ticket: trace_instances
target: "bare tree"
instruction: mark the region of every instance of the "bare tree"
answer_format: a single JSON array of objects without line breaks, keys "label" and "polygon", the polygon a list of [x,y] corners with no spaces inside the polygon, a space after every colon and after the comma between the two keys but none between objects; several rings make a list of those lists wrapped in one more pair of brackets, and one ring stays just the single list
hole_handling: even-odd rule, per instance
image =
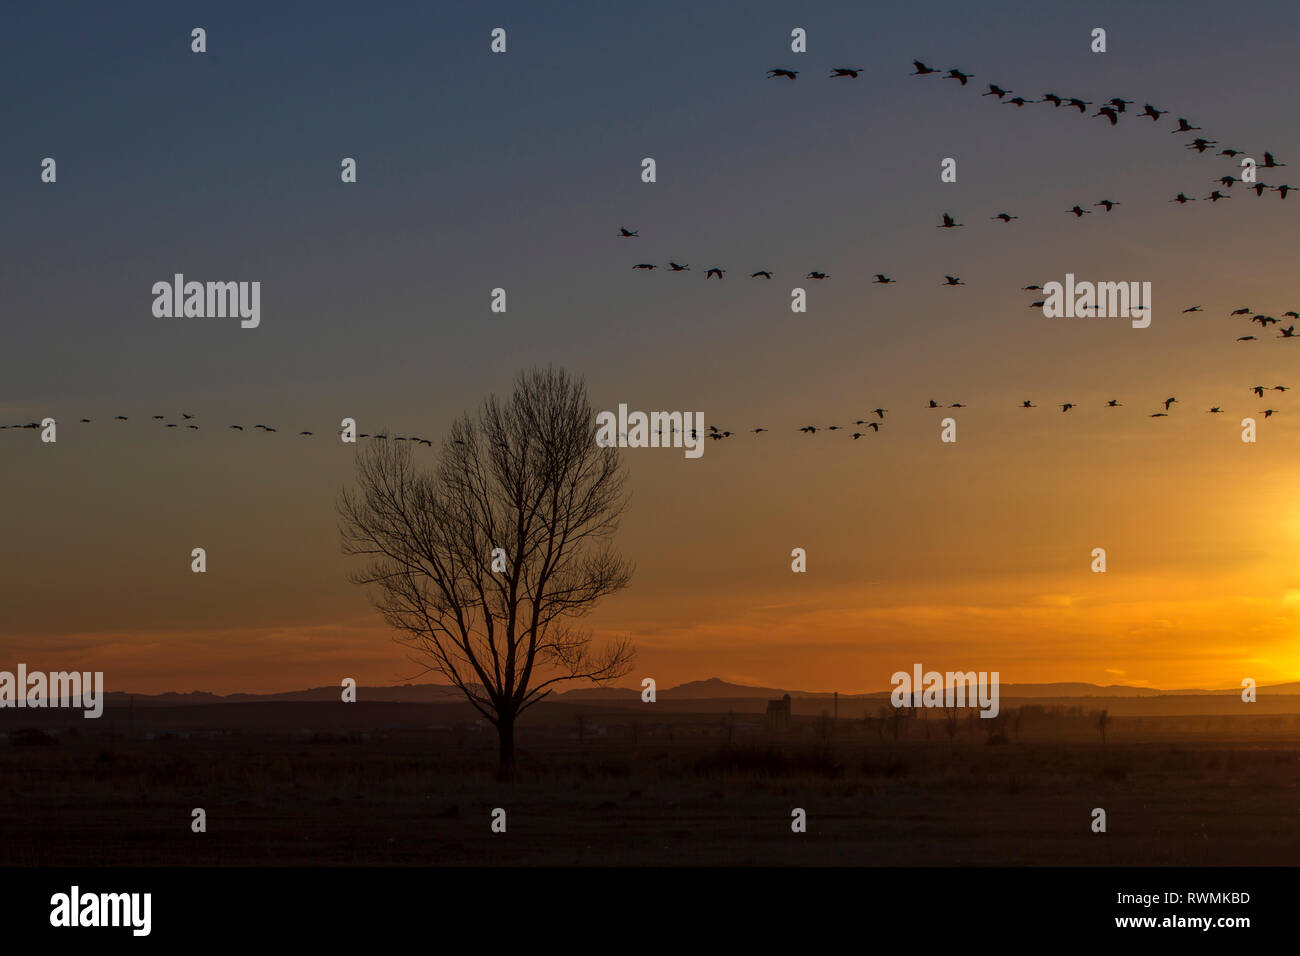
[{"label": "bare tree", "polygon": [[344,553],[368,559],[365,568],[351,577],[356,583],[374,586],[372,601],[416,660],[447,678],[498,731],[501,774],[513,776],[515,722],[526,709],[550,694],[558,681],[584,679],[603,684],[628,673],[634,652],[625,639],[594,650],[590,635],[574,625],[602,597],[628,585],[632,568],[610,548],[610,540],[628,503],[618,450],[596,446],[594,417],[582,381],[549,369],[522,373],[509,400],[488,399],[474,420],[467,415],[454,422],[433,471],[414,464],[412,443],[372,439],[357,451],[357,485],[343,491],[338,505]]},{"label": "bare tree", "polygon": [[1106,733],[1107,727],[1110,722],[1108,711],[1104,709],[1097,714],[1097,723],[1103,745],[1106,743]]}]

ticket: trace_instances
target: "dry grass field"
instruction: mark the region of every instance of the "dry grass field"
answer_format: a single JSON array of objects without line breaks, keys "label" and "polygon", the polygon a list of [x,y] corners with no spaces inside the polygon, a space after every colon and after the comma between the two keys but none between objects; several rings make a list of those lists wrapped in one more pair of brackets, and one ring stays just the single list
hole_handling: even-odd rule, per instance
[{"label": "dry grass field", "polygon": [[[790,733],[768,734],[756,714],[678,713],[643,722],[626,709],[545,704],[533,710],[520,732],[520,768],[513,784],[496,781],[494,735],[460,705],[278,703],[108,710],[100,721],[81,721],[63,712],[5,712],[0,743],[0,865],[86,865],[387,864],[412,865],[1279,865],[1291,863],[1300,832],[1300,716],[1115,718],[1103,746],[1089,713],[1044,712],[1022,722],[1021,734],[991,740],[984,725],[964,720],[950,739],[942,720],[908,721],[895,737],[889,724],[798,717]],[[507,810],[507,833],[489,831],[492,808]],[[1092,808],[1107,810],[1108,832],[1090,832]],[[190,832],[191,809],[207,811],[207,833]],[[807,833],[791,833],[791,810],[807,810]]]}]

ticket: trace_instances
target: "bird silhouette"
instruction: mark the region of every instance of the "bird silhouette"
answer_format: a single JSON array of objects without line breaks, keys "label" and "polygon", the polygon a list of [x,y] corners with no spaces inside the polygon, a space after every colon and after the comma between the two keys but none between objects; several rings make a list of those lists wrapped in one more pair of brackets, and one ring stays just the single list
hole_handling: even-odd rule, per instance
[{"label": "bird silhouette", "polygon": [[1204,311],[1202,307],[1198,305],[1181,310],[1184,314],[1189,313]]},{"label": "bird silhouette", "polygon": [[772,276],[772,272],[765,270],[761,270],[751,274],[751,278],[763,277],[763,278],[771,280]]},{"label": "bird silhouette", "polygon": [[707,270],[706,273],[706,280],[711,277],[715,276],[721,280],[726,270],[715,267]]},{"label": "bird silhouette", "polygon": [[1169,201],[1174,203],[1184,204],[1191,201],[1195,201],[1195,199],[1187,197],[1182,193],[1180,192],[1175,198]]},{"label": "bird silhouette", "polygon": [[639,233],[636,231],[632,231],[620,226],[619,233],[620,237],[629,238],[638,237]]},{"label": "bird silhouette", "polygon": [[657,268],[656,264],[641,263],[633,266],[632,268],[635,270],[653,270]]},{"label": "bird silhouette", "polygon": [[1186,148],[1195,149],[1199,153],[1203,153],[1213,145],[1218,144],[1214,141],[1210,141],[1202,138],[1196,138],[1190,143],[1186,144]]},{"label": "bird silhouette", "polygon": [[1055,108],[1059,108],[1062,106],[1063,98],[1053,93],[1047,93],[1037,102],[1052,102]]},{"label": "bird silhouette", "polygon": [[792,70],[776,68],[768,71],[767,78],[786,78],[792,81],[796,79],[799,71],[792,71]]},{"label": "bird silhouette", "polygon": [[993,95],[1000,99],[1001,99],[1009,93],[1014,91],[1004,89],[995,84],[988,84],[988,92],[981,95],[986,96]]},{"label": "bird silhouette", "polygon": [[914,60],[913,62],[915,69],[913,73],[908,75],[922,75],[935,74],[939,72],[939,70],[926,66],[925,64],[918,60]]},{"label": "bird silhouette", "polygon": [[897,281],[883,274],[875,274],[875,277],[873,281],[874,284],[886,284],[895,283]]},{"label": "bird silhouette", "polygon": [[847,77],[856,79],[863,68],[832,68],[831,78]]},{"label": "bird silhouette", "polygon": [[1117,112],[1122,113],[1126,111],[1126,105],[1131,105],[1136,101],[1130,101],[1117,97],[1109,100],[1108,103],[1115,108]]},{"label": "bird silhouette", "polygon": [[1004,212],[990,218],[999,221],[1000,220],[1006,223],[1019,218],[1018,216],[1011,215]]},{"label": "bird silhouette", "polygon": [[888,410],[881,408],[877,408],[872,410],[874,414],[878,415],[878,418],[883,419]]},{"label": "bird silhouette", "polygon": [[960,278],[946,274],[944,284],[948,286],[964,285],[965,284]]},{"label": "bird silhouette", "polygon": [[1177,402],[1177,399],[1174,397],[1168,397],[1163,403],[1165,411],[1169,410],[1171,405]]},{"label": "bird silhouette", "polygon": [[1028,101],[1021,97],[1017,96],[1005,101],[1005,105],[1013,105],[1017,107],[1022,107],[1026,105]]},{"label": "bird silhouette", "polygon": [[1290,187],[1289,184],[1282,184],[1282,185],[1275,187],[1273,191],[1279,192],[1281,199],[1285,199],[1288,192],[1293,190],[1296,187]]},{"label": "bird silhouette", "polygon": [[1214,190],[1206,199],[1213,202],[1216,202],[1223,199],[1230,199],[1231,197],[1222,193],[1218,190]]},{"label": "bird silhouette", "polygon": [[942,217],[942,224],[937,228],[952,228],[964,226],[964,224],[956,223],[952,216],[950,214],[944,213]]},{"label": "bird silhouette", "polygon": [[1191,125],[1185,118],[1178,118],[1178,128],[1172,131],[1174,133],[1182,133],[1195,130],[1201,130],[1201,127]]},{"label": "bird silhouette", "polygon": [[1269,408],[1271,409],[1265,409],[1262,413],[1266,419],[1277,413],[1277,410]]},{"label": "bird silhouette", "polygon": [[1091,101],[1086,101],[1076,98],[1069,98],[1067,101],[1067,105],[1078,109],[1081,114],[1086,112],[1086,107],[1092,105]]},{"label": "bird silhouette", "polygon": [[1108,213],[1115,207],[1122,204],[1120,203],[1104,199],[1094,204],[1096,206],[1103,206]]},{"label": "bird silhouette", "polygon": [[1113,399],[1107,402],[1107,407],[1121,407],[1123,404]]},{"label": "bird silhouette", "polygon": [[973,78],[974,74],[967,74],[958,69],[950,69],[944,78],[951,78],[959,80],[962,86],[967,85],[968,80]]},{"label": "bird silhouette", "polygon": [[1067,211],[1069,213],[1073,213],[1078,218],[1085,214],[1091,214],[1091,210],[1083,210],[1080,206],[1076,205]]},{"label": "bird silhouette", "polygon": [[689,265],[680,265],[670,260],[669,265],[670,271],[676,272],[685,271],[689,271],[690,269]]},{"label": "bird silhouette", "polygon": [[1063,412],[1067,412],[1075,406],[1073,403],[1064,403],[1060,406]]},{"label": "bird silhouette", "polygon": [[1266,151],[1264,154],[1264,162],[1261,164],[1262,168],[1274,168],[1286,166],[1288,164],[1276,162],[1272,154]]},{"label": "bird silhouette", "polygon": [[817,271],[812,271],[807,274],[806,278],[821,280],[828,278],[828,274]]},{"label": "bird silhouette", "polygon": [[1168,112],[1167,110],[1159,110],[1150,104],[1145,104],[1144,110],[1142,115],[1150,117],[1154,121],[1158,121],[1160,116]]},{"label": "bird silhouette", "polygon": [[1103,106],[1099,110],[1093,117],[1103,117],[1107,118],[1112,126],[1116,125],[1118,120],[1118,113],[1113,107],[1107,106]]}]

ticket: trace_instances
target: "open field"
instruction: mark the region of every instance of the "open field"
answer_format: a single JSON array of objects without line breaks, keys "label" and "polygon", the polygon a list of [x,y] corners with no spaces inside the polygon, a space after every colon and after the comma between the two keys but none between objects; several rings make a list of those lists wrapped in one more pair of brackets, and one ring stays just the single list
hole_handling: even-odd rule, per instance
[{"label": "open field", "polygon": [[[513,785],[495,780],[495,737],[462,705],[290,703],[108,710],[100,721],[82,721],[62,711],[3,712],[0,754],[0,863],[7,865],[451,864],[808,865],[1185,865],[1289,864],[1300,832],[1300,716],[1116,718],[1104,746],[1086,712],[1022,720],[1021,738],[991,743],[983,725],[963,720],[950,740],[942,720],[907,721],[895,739],[892,726],[797,717],[791,733],[769,735],[754,714],[667,714],[635,722],[621,709],[542,704],[520,729],[520,771]],[[494,806],[507,809],[508,833],[491,834],[488,819]],[[1095,835],[1088,828],[1092,807],[1106,808],[1109,832]],[[808,811],[808,833],[790,832],[793,807]],[[190,832],[190,810],[207,810],[207,833]],[[17,729],[44,725],[51,734],[41,737]]]}]

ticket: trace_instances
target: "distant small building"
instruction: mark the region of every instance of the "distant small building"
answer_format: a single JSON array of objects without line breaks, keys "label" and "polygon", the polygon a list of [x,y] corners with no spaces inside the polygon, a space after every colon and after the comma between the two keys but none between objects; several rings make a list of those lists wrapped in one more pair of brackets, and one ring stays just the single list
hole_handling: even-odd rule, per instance
[{"label": "distant small building", "polygon": [[786,694],[780,699],[768,701],[765,718],[768,729],[775,731],[785,731],[791,728],[791,696]]}]

